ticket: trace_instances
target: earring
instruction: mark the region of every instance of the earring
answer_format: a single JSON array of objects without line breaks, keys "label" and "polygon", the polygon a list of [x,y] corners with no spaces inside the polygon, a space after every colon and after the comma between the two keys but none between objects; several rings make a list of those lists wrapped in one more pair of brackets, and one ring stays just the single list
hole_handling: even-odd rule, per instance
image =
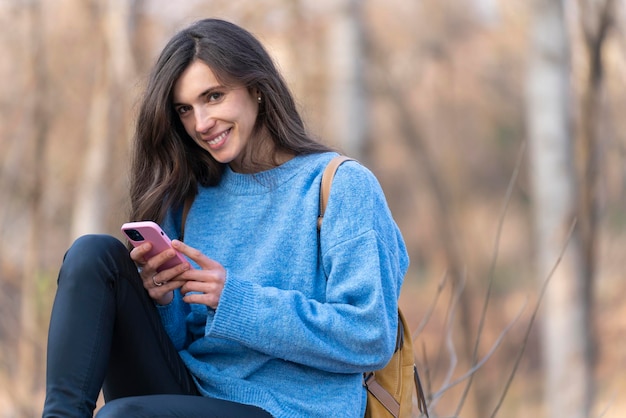
[{"label": "earring", "polygon": [[257,101],[258,99],[258,103],[261,103],[262,99],[261,96],[258,96]]}]

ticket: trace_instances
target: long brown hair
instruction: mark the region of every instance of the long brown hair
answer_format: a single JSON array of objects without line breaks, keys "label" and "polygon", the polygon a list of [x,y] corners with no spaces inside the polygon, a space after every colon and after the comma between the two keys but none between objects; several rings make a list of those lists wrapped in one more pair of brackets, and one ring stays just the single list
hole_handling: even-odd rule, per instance
[{"label": "long brown hair", "polygon": [[131,202],[130,220],[151,220],[161,222],[169,208],[181,206],[187,196],[193,196],[197,191],[198,185],[209,186],[218,184],[225,166],[215,160],[186,133],[173,107],[172,94],[173,87],[184,70],[195,60],[201,60],[209,66],[219,81],[225,84],[238,84],[259,92],[262,99],[253,134],[266,130],[274,144],[274,150],[298,155],[329,151],[330,148],[312,139],[306,131],[291,93],[269,54],[257,39],[246,30],[234,24],[218,19],[206,19],[197,22],[176,34],[165,46],[150,75],[137,118],[131,166],[130,198]]}]

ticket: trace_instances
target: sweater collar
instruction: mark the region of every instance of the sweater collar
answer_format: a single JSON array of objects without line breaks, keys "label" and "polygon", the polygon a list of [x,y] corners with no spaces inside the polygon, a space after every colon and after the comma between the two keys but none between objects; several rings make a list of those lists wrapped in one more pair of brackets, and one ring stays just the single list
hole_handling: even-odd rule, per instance
[{"label": "sweater collar", "polygon": [[220,182],[218,186],[231,193],[243,195],[258,194],[267,193],[272,190],[279,187],[288,181],[297,174],[308,168],[311,164],[313,160],[312,156],[297,156],[277,167],[257,173],[247,174],[234,172],[227,164]]}]

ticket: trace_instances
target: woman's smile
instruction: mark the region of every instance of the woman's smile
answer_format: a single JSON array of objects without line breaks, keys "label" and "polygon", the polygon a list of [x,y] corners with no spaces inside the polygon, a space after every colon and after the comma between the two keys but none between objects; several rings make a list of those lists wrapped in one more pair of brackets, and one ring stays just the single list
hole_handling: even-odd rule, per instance
[{"label": "woman's smile", "polygon": [[209,146],[212,149],[218,149],[224,145],[225,144],[232,129],[233,128],[229,128],[229,129],[223,132],[216,137],[210,137],[204,140]]}]

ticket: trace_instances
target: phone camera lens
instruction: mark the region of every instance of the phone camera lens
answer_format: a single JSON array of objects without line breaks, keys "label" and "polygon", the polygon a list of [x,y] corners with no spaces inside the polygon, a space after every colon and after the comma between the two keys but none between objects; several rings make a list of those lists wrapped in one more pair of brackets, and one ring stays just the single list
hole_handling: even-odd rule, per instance
[{"label": "phone camera lens", "polygon": [[134,229],[130,229],[125,231],[129,238],[134,241],[143,241],[144,239],[140,232]]}]

